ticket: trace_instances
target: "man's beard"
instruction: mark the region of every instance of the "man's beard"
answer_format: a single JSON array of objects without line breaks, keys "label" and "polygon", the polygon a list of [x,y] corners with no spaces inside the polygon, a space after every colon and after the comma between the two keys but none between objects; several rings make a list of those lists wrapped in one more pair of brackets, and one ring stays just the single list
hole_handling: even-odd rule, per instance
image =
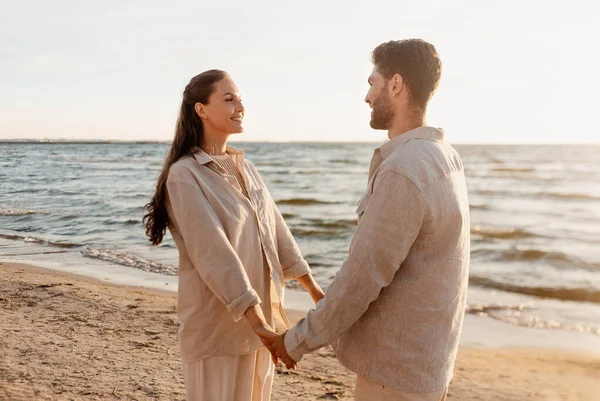
[{"label": "man's beard", "polygon": [[372,115],[370,125],[373,129],[389,129],[389,127],[393,117],[393,114],[390,102],[389,95],[387,92],[387,87],[384,87],[379,97],[373,102],[372,107]]}]

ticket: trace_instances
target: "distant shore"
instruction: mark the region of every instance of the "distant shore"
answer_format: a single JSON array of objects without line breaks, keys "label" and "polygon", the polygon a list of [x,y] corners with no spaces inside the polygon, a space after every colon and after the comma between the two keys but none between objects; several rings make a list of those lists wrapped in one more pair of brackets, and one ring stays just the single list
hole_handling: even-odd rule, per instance
[{"label": "distant shore", "polygon": [[[184,400],[184,394],[177,339],[177,319],[175,311],[175,294],[167,291],[109,284],[77,275],[15,263],[0,263],[0,386],[0,400],[80,400],[93,399]],[[520,331],[507,331],[498,335],[496,347],[477,346],[477,333],[473,331],[472,319],[467,319],[464,336],[474,345],[461,347],[450,392],[450,400],[571,400],[594,401],[600,392],[600,357],[555,348],[509,347],[505,345],[522,343]],[[273,400],[352,399],[354,375],[338,363],[329,347],[304,358],[297,371],[290,372],[279,368],[273,390]],[[302,309],[306,298],[290,291],[287,304]],[[289,311],[292,320],[298,320],[304,313]],[[479,333],[484,343],[489,333]],[[561,334],[547,331],[549,337]]]}]

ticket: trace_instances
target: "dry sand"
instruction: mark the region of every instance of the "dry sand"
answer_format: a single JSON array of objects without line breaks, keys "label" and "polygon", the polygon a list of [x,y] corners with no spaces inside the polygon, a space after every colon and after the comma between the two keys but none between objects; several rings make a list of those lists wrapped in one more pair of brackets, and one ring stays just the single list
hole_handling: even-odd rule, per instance
[{"label": "dry sand", "polygon": [[[0,263],[0,400],[184,400],[184,394],[177,339],[177,320],[174,294],[136,287],[118,286],[82,277],[25,265]],[[534,349],[489,349],[461,347],[448,400],[539,400],[600,401],[600,358],[556,350]],[[352,400],[354,375],[338,363],[331,349],[327,348],[304,358],[297,371],[278,369],[272,400]],[[302,315],[291,312],[291,316],[297,319]]]}]

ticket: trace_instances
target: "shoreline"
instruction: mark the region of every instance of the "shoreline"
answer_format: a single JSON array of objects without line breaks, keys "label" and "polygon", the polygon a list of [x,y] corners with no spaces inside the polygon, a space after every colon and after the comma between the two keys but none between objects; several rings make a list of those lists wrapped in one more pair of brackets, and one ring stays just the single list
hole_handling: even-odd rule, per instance
[{"label": "shoreline", "polygon": [[[0,400],[39,399],[65,400],[94,399],[165,399],[180,400],[184,398],[177,337],[176,296],[173,291],[122,285],[83,276],[23,264],[0,262],[0,330],[3,334],[0,340]],[[489,319],[467,316],[450,393],[451,399],[466,400],[596,400],[600,389],[600,355],[592,356],[587,352],[553,347],[534,329],[515,327]],[[352,399],[354,375],[339,364],[330,348],[326,347],[304,358],[296,371],[277,370],[272,400]],[[303,305],[302,296],[288,290],[288,305]],[[290,310],[290,318],[295,322],[304,312]],[[549,337],[561,337],[558,331],[542,330]],[[521,339],[523,329],[533,341],[528,344]],[[489,337],[495,333],[495,344]]]},{"label": "shoreline", "polygon": [[[557,300],[539,299],[524,295],[469,286],[468,305],[460,344],[466,346],[494,348],[510,347],[517,348],[526,347],[556,349],[579,352],[600,356],[600,333],[578,332],[578,321],[594,321],[593,316],[600,316],[600,305]],[[24,254],[28,259],[0,258],[0,263],[21,265],[25,265],[35,269],[49,270],[75,276],[79,280],[91,280],[97,283],[167,292],[176,295],[178,285],[177,276],[167,275],[115,264],[103,260],[87,259],[65,255],[60,259],[55,255],[39,254]],[[288,288],[284,300],[286,311],[293,316],[292,320],[300,318],[315,305],[309,295],[300,289],[292,289]],[[551,325],[557,316],[573,318],[570,327],[576,330],[569,330]]]},{"label": "shoreline", "polygon": [[[507,335],[526,339],[523,341],[507,344],[513,346],[537,344],[536,340],[531,340],[531,331],[516,333],[505,326],[542,329],[539,334],[547,339],[544,346],[563,348],[565,344],[574,344],[577,350],[585,349],[579,343],[588,344],[595,354],[600,354],[600,343],[578,335],[579,332],[600,339],[600,303],[586,302],[525,294],[518,291],[507,291],[478,285],[476,280],[470,284],[466,308],[468,327],[473,324],[496,327],[485,329],[495,334],[496,329],[511,331]],[[0,260],[9,263],[23,263],[96,278],[104,282],[109,281],[115,283],[177,291],[178,282],[175,269],[165,258],[165,248],[152,249],[158,253],[142,257],[137,255],[145,253],[133,250],[132,254],[114,252],[110,249],[92,248],[79,244],[56,244],[49,240],[11,232],[7,234],[0,233]],[[288,288],[290,296],[286,305],[290,309],[306,311],[312,307],[312,301],[307,297],[301,298],[297,304],[290,303],[299,287],[293,283]],[[505,345],[503,339],[488,341],[490,346]],[[503,323],[499,325],[481,320],[493,320]],[[547,330],[562,334],[548,336]],[[473,342],[479,346],[481,341],[477,338]],[[328,283],[321,276],[321,285]],[[572,336],[561,332],[576,333]],[[162,266],[169,267],[165,271]]]}]

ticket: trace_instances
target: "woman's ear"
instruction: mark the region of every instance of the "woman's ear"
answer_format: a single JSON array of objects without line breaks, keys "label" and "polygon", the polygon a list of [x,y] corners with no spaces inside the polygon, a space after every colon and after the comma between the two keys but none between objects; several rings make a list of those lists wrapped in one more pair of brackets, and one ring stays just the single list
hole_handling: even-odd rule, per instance
[{"label": "woman's ear", "polygon": [[202,119],[207,119],[207,116],[204,105],[198,102],[199,103],[195,103],[194,108],[195,111],[198,116]]}]

